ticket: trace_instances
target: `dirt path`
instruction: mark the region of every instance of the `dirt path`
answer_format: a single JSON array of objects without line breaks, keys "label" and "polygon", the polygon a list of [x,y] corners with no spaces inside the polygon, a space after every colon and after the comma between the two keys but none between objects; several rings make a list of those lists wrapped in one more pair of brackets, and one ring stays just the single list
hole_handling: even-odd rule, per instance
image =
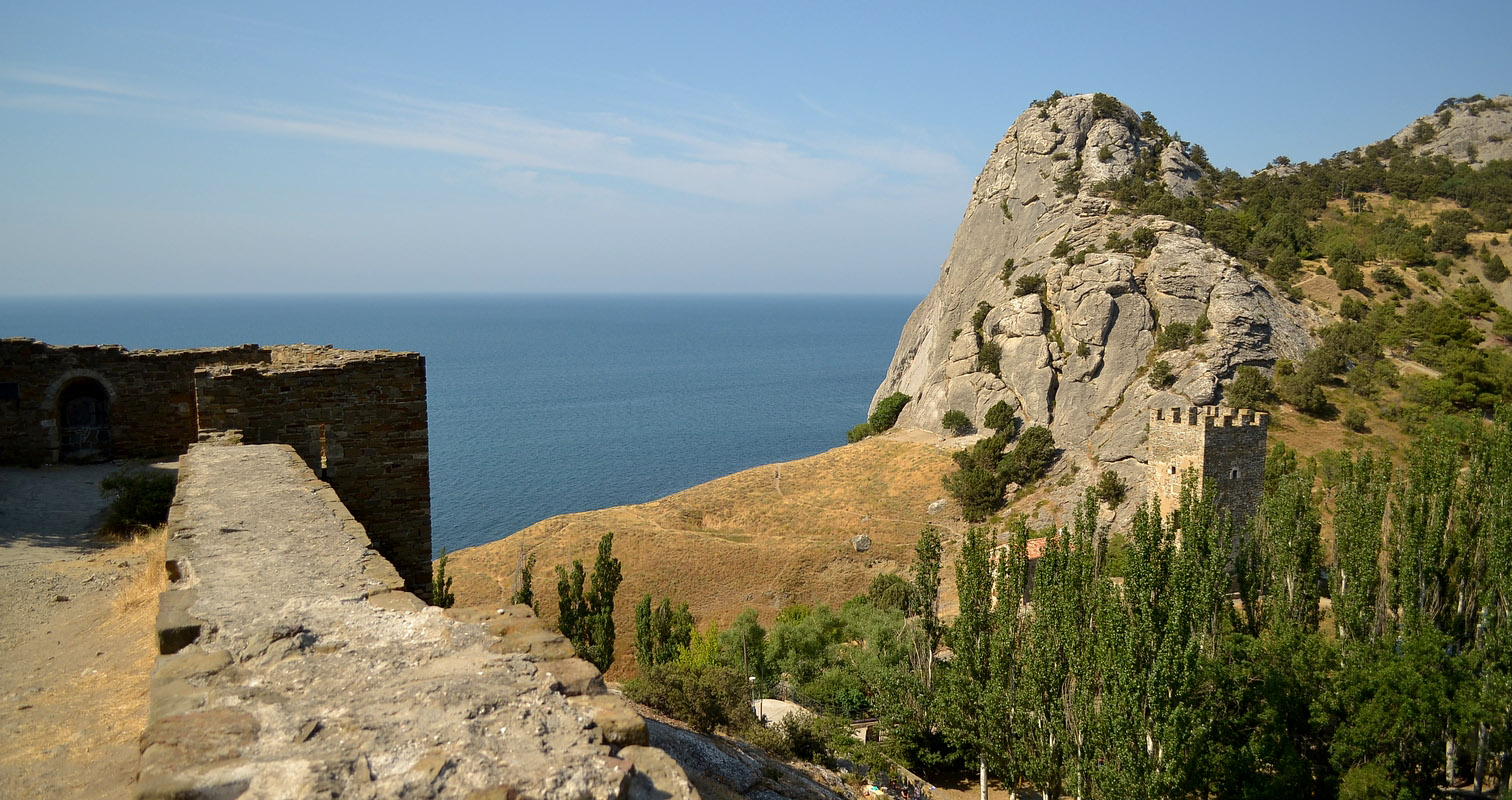
[{"label": "dirt path", "polygon": [[161,538],[156,536],[126,543],[101,542],[92,536],[105,503],[98,493],[98,481],[117,467],[105,465],[35,469],[0,468],[0,595],[6,599],[0,625],[0,749],[0,797],[126,797],[136,771],[137,738],[145,725],[148,675],[154,658],[151,635],[161,568]]}]

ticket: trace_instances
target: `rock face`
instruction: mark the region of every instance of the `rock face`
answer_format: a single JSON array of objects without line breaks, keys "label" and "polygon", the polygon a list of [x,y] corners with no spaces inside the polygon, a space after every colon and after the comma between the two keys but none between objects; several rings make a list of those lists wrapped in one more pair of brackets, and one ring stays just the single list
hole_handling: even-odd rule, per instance
[{"label": "rock face", "polygon": [[[1504,94],[1490,99],[1470,100],[1449,104],[1439,112],[1419,118],[1391,138],[1399,144],[1411,145],[1414,152],[1420,155],[1439,155],[1476,165],[1499,159],[1512,159],[1512,97]],[[1420,131],[1432,133],[1425,141]]]},{"label": "rock face", "polygon": [[[1316,318],[1185,225],[1161,217],[1112,214],[1112,203],[1089,191],[1096,182],[1129,176],[1143,159],[1154,159],[1155,173],[1173,195],[1190,194],[1201,173],[1178,141],[1166,144],[1141,136],[1138,116],[1126,106],[1098,115],[1092,94],[1031,107],[1013,123],[979,175],[937,283],[908,319],[889,369],[872,402],[899,390],[911,396],[898,424],[941,432],[944,411],[961,409],[980,427],[987,409],[1005,399],[1027,425],[1049,425],[1063,454],[1058,470],[1087,466],[1060,493],[1070,497],[1109,467],[1140,488],[1147,410],[1157,407],[1218,402],[1223,382],[1242,364],[1270,368],[1278,357],[1299,359],[1311,345]],[[1176,382],[1165,390],[1152,389],[1146,377],[1160,324],[1199,323],[1206,318],[1205,343],[1158,355],[1171,364]],[[1001,347],[1000,376],[980,368],[973,316],[982,301],[990,305],[979,336]],[[1030,276],[1044,278],[1044,290],[1016,296],[1018,279]],[[1149,250],[1127,243],[1141,227],[1154,235]],[[1079,171],[1080,189],[1067,175]]]}]

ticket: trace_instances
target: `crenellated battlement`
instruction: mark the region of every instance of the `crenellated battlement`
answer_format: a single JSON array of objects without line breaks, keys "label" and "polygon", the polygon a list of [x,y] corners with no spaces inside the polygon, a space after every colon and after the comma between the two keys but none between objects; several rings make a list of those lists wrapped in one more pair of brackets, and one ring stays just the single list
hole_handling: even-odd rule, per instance
[{"label": "crenellated battlement", "polygon": [[1183,425],[1198,427],[1233,427],[1256,426],[1263,428],[1268,426],[1269,413],[1247,409],[1238,409],[1209,405],[1211,406],[1159,408],[1150,410],[1150,424]]}]

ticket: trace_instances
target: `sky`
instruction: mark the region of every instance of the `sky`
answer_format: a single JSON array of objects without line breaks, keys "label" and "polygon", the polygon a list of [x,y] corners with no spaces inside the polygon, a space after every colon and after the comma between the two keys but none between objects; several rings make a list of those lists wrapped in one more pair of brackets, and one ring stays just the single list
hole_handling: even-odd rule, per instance
[{"label": "sky", "polygon": [[1451,96],[1512,92],[1512,2],[1022,3],[424,3],[139,3],[18,0],[0,5],[0,292],[7,295],[313,293],[853,293],[923,295],[935,281],[979,170],[1016,115],[1051,91],[1110,93],[1205,149],[1216,164],[1249,173],[1278,155],[1309,161],[1389,136]]}]

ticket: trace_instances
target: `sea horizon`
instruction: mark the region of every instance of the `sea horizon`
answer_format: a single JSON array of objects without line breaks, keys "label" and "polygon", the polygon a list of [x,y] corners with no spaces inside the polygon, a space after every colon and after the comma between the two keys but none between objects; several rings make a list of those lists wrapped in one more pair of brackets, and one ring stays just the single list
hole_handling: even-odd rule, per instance
[{"label": "sea horizon", "polygon": [[332,344],[341,348],[419,351],[427,360],[434,550],[454,550],[493,541],[551,516],[652,500],[747,468],[805,457],[845,443],[845,430],[862,420],[896,346],[898,332],[921,297],[885,294],[585,293],[271,294],[36,296],[0,299],[0,336],[22,336],[57,345],[117,344],[135,350],[244,344]]}]

